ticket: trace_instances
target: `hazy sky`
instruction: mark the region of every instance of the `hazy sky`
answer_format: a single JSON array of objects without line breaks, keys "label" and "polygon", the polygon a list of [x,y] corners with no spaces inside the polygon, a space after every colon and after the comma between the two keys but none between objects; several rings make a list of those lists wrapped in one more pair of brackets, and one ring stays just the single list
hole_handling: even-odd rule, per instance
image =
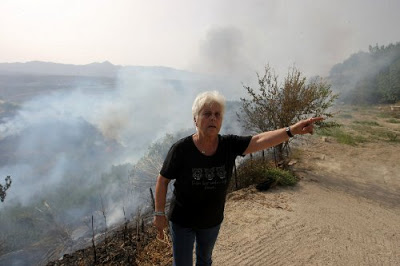
[{"label": "hazy sky", "polygon": [[196,71],[213,72],[228,74],[260,70],[267,62],[279,72],[294,64],[308,75],[326,75],[333,64],[341,62],[351,54],[362,50],[366,51],[370,44],[386,45],[400,41],[400,0],[313,0],[204,0],[200,1],[186,0],[0,0],[0,62],[23,62],[35,60],[77,64],[108,61],[120,65],[160,65]]}]

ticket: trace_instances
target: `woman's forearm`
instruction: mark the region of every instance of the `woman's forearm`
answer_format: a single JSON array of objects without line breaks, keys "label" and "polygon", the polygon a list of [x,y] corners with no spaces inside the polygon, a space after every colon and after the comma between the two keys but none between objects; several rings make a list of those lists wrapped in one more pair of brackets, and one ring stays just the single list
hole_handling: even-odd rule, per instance
[{"label": "woman's forearm", "polygon": [[164,234],[165,236],[164,230],[166,226],[167,228],[168,222],[165,213],[166,198],[168,186],[170,180],[160,175],[159,175],[157,179],[156,185],[155,200],[155,213],[153,221],[154,226],[157,228],[158,232],[158,238],[160,239],[164,239]]},{"label": "woman's forearm", "polygon": [[261,150],[266,149],[279,144],[288,140],[289,138],[284,128],[276,130],[265,132],[256,135],[252,138],[250,143],[244,154],[252,153]]},{"label": "woman's forearm", "polygon": [[266,149],[287,141],[291,133],[291,136],[299,134],[303,135],[304,134],[313,134],[313,124],[324,119],[321,117],[315,117],[306,120],[302,120],[293,125],[289,127],[290,129],[290,133],[287,133],[285,128],[275,130],[261,133],[254,136],[251,140],[249,145],[244,153],[245,154],[251,153]]},{"label": "woman's forearm", "polygon": [[158,212],[165,212],[166,198],[168,187],[170,180],[160,175],[159,175],[157,179],[155,193],[155,211]]}]

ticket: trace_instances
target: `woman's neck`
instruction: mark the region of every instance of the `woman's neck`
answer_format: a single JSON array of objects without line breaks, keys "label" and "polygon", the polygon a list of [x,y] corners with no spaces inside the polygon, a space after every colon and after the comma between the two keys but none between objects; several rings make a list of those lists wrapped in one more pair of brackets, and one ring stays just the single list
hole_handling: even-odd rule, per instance
[{"label": "woman's neck", "polygon": [[218,145],[218,135],[208,136],[202,134],[198,132],[193,135],[193,140],[196,146],[200,152],[206,155],[211,155],[215,153],[217,149]]}]

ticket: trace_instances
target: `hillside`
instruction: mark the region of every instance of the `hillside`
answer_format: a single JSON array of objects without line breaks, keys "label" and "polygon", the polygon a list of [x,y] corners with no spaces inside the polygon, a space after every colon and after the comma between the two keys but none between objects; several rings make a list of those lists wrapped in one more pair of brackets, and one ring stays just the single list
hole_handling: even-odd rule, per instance
[{"label": "hillside", "polygon": [[340,100],[346,103],[357,104],[367,104],[390,103],[394,103],[400,100],[400,43],[383,46],[370,46],[368,52],[360,52],[353,54],[343,62],[335,65],[331,68],[330,73],[328,78],[334,91],[340,93]]},{"label": "hillside", "polygon": [[[254,186],[237,191],[228,195],[225,218],[213,256],[215,265],[389,265],[400,265],[400,255],[397,251],[400,244],[400,235],[397,228],[400,223],[399,191],[400,187],[400,157],[399,150],[400,140],[387,138],[382,132],[392,132],[400,136],[400,119],[393,118],[386,108],[377,107],[369,108],[343,107],[337,121],[343,125],[341,129],[355,138],[361,132],[365,132],[363,141],[356,144],[344,144],[335,136],[327,137],[318,135],[306,138],[297,143],[293,156],[297,159],[293,169],[300,179],[298,185],[292,188],[277,188],[264,192],[257,191]],[[156,240],[153,231],[148,227],[148,242],[137,251],[135,263],[139,265],[170,265],[171,259],[170,243]],[[382,138],[374,137],[374,132],[381,132]],[[361,131],[355,131],[361,123],[364,127]],[[129,253],[119,254],[126,257]]]},{"label": "hillside", "polygon": [[178,90],[184,89],[183,83],[197,87],[208,87],[212,84],[224,83],[223,81],[204,75],[183,70],[160,66],[124,66],[114,65],[109,62],[97,63],[93,63],[85,65],[79,65],[63,64],[48,62],[33,61],[24,63],[0,63],[0,100],[15,102],[23,102],[39,96],[48,95],[54,92],[60,92],[76,90],[81,90],[87,93],[96,94],[103,94],[115,90],[128,83],[130,87],[134,87],[143,86],[143,82],[149,85],[157,81],[159,86],[165,86],[174,88]]}]

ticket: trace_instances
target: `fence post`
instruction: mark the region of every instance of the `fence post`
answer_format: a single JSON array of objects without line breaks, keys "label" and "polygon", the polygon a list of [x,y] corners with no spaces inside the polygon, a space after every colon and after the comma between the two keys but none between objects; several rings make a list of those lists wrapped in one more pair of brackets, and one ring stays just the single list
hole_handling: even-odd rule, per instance
[{"label": "fence post", "polygon": [[152,189],[153,188],[149,188],[151,197],[153,210],[155,210],[155,202],[154,195]]},{"label": "fence post", "polygon": [[234,163],[234,169],[235,177],[235,181],[236,191],[238,188],[238,182],[237,173],[236,160]]}]

